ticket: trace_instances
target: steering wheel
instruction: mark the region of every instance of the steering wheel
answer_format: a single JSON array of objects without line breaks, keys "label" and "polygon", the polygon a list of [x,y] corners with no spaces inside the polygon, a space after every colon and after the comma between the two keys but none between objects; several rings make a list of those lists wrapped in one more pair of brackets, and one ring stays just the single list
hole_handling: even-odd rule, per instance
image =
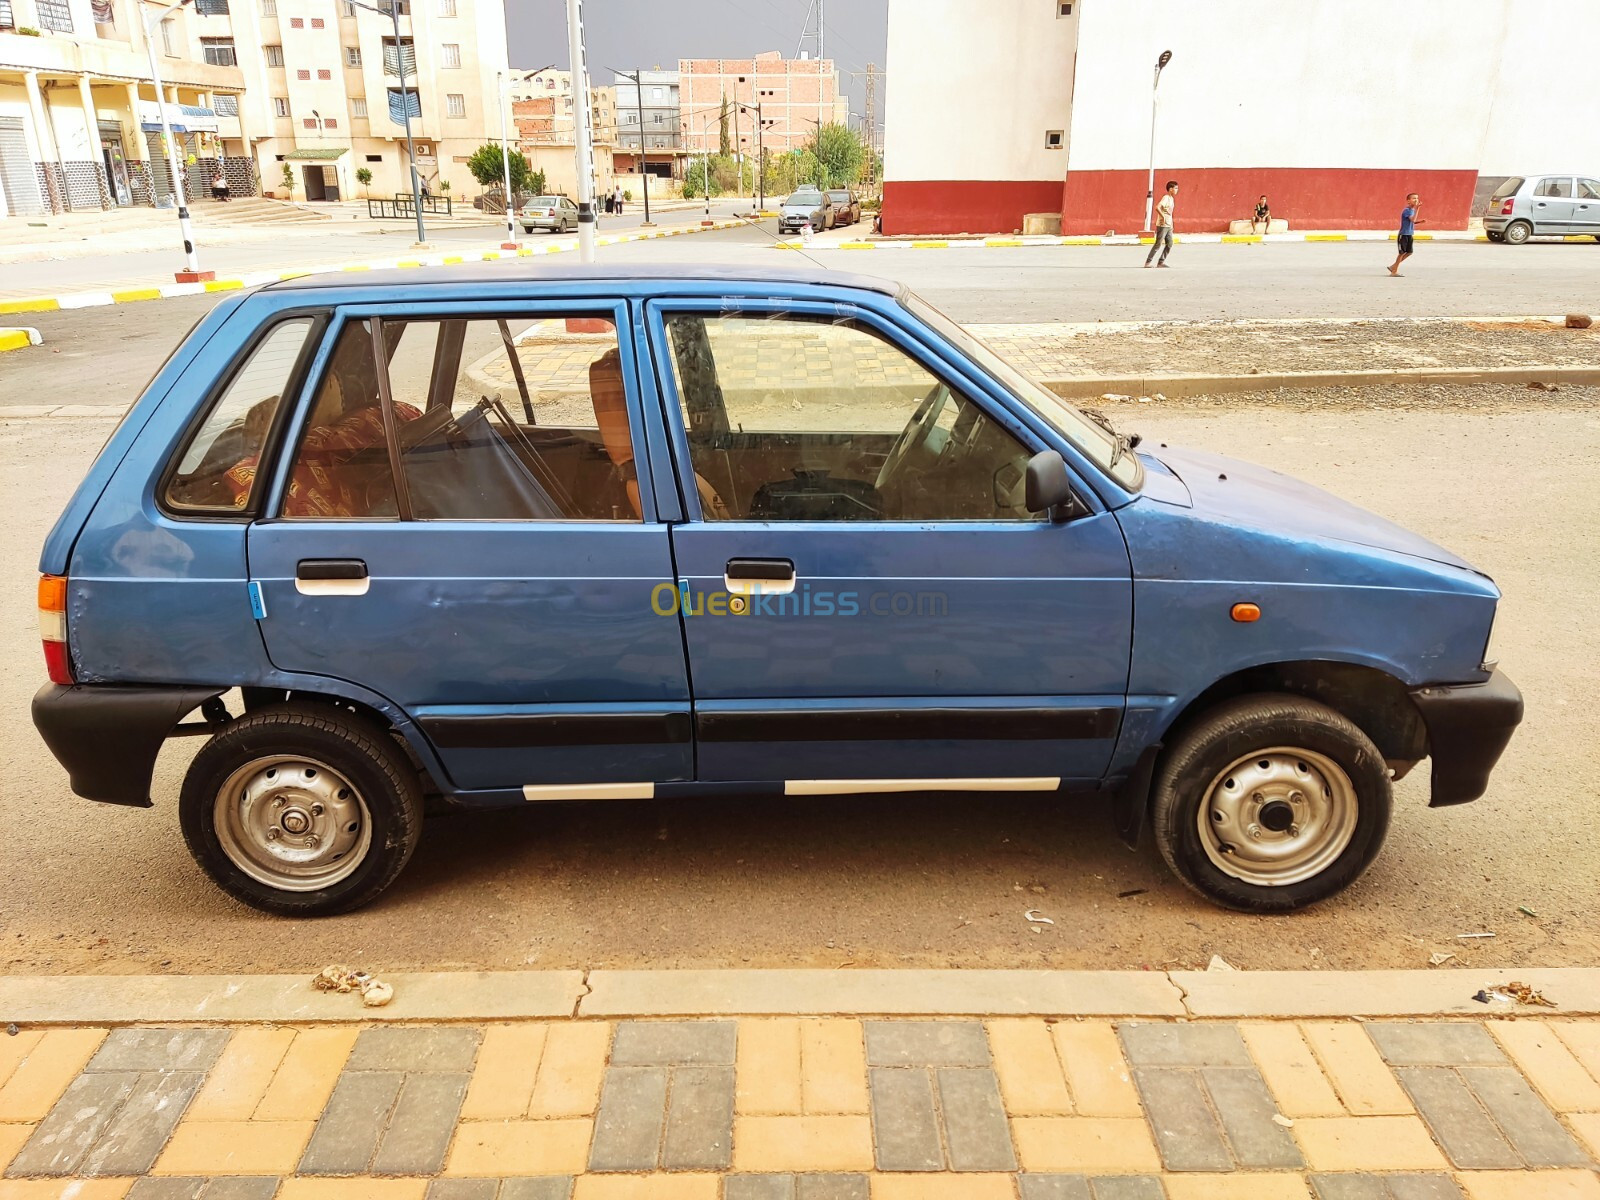
[{"label": "steering wheel", "polygon": [[944,407],[951,397],[950,391],[942,382],[936,384],[923,399],[892,447],[875,481],[875,488],[883,489],[915,451],[920,450],[930,438]]}]

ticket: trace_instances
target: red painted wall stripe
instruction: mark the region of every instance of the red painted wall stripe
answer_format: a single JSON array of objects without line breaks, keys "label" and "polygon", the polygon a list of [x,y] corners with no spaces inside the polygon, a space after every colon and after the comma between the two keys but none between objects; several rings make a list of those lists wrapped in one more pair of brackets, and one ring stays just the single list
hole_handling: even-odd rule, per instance
[{"label": "red painted wall stripe", "polygon": [[1062,183],[1058,180],[1023,181],[955,180],[947,181],[885,181],[883,193],[883,227],[885,234],[1008,234],[1021,228],[1024,213],[1058,211],[1062,203]]},{"label": "red painted wall stripe", "polygon": [[[1408,170],[1337,168],[1203,168],[1159,171],[1155,179],[1158,199],[1168,178],[1180,181],[1175,223],[1178,232],[1224,232],[1232,220],[1249,220],[1259,195],[1267,194],[1274,217],[1287,219],[1291,230],[1397,228],[1407,192],[1421,192],[1427,229],[1465,229],[1470,214],[1477,173],[1472,170]],[[1136,233],[1143,223],[1147,178],[1146,171],[1071,171],[1063,188],[1063,232],[1073,234]]]}]

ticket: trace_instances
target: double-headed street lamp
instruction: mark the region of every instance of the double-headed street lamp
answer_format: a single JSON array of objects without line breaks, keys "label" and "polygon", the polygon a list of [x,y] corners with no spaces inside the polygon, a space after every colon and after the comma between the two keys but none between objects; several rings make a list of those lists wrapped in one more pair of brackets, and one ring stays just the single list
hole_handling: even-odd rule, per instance
[{"label": "double-headed street lamp", "polygon": [[509,164],[511,150],[507,135],[506,102],[506,93],[510,84],[518,80],[527,81],[555,67],[553,63],[536,70],[522,73],[497,71],[500,114],[503,169],[504,195],[506,208],[507,230],[506,240],[500,247],[505,250],[516,250],[518,246],[514,224],[514,208],[511,189],[511,174]]},{"label": "double-headed street lamp", "polygon": [[420,177],[416,162],[415,148],[411,129],[410,94],[406,85],[406,62],[405,47],[401,40],[399,20],[401,0],[388,0],[387,7],[380,7],[357,0],[348,0],[354,7],[392,18],[401,94],[401,98],[416,220],[417,246],[426,245],[421,196]]},{"label": "double-headed street lamp", "polygon": [[651,226],[650,211],[648,173],[645,167],[645,147],[646,143],[643,117],[641,72],[626,72],[613,69],[614,74],[623,78],[632,80],[636,87],[636,111],[639,122],[639,151],[637,162],[642,184],[644,215],[643,226]]},{"label": "double-headed street lamp", "polygon": [[168,164],[184,248],[186,264],[184,271],[174,273],[177,282],[201,282],[214,279],[214,272],[201,272],[191,226],[185,186],[163,92],[163,87],[153,47],[154,32],[169,15],[190,0],[175,0],[153,16],[145,15],[143,23],[145,44],[162,132],[167,151]]},{"label": "double-headed street lamp", "polygon": [[763,177],[764,161],[764,123],[761,104],[759,99],[753,107],[736,101],[737,108],[755,113],[757,140],[757,161],[755,175],[755,187],[752,199],[754,213],[764,208],[764,181]]},{"label": "double-headed street lamp", "polygon": [[1159,56],[1155,67],[1152,94],[1152,109],[1150,139],[1149,169],[1146,205],[1143,229],[1148,232],[1152,227],[1154,197],[1156,121],[1158,90],[1162,70],[1170,61],[1173,53],[1169,50],[1164,50]]}]

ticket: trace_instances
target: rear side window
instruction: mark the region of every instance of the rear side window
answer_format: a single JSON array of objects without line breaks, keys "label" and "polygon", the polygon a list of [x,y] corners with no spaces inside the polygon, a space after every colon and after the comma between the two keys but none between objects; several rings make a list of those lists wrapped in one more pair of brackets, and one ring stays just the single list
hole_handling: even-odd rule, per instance
[{"label": "rear side window", "polygon": [[1560,177],[1550,177],[1541,180],[1535,192],[1538,197],[1561,198],[1572,198],[1572,182],[1570,178]]},{"label": "rear side window", "polygon": [[172,510],[188,513],[226,515],[248,511],[256,497],[259,462],[274,422],[312,343],[313,317],[298,317],[276,324],[252,349],[211,406],[203,422],[184,447],[163,491],[164,502]]}]

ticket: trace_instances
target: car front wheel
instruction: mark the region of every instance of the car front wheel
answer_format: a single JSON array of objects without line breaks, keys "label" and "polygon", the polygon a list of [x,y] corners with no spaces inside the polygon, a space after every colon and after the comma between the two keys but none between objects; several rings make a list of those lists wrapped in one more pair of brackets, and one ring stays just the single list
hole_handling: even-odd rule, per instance
[{"label": "car front wheel", "polygon": [[183,782],[179,813],[184,838],[195,860],[224,891],[259,910],[288,915],[321,915],[351,910],[373,899],[397,877],[419,842],[423,804],[416,772],[399,746],[384,731],[333,707],[284,704],[258,710],[230,723],[199,750]]},{"label": "car front wheel", "polygon": [[1152,826],[1163,859],[1187,886],[1218,904],[1241,911],[1288,912],[1333,896],[1358,878],[1378,855],[1388,827],[1392,800],[1390,775],[1380,752],[1357,726],[1332,708],[1298,696],[1269,694],[1236,698],[1216,706],[1183,729],[1164,754],[1152,786]]}]

